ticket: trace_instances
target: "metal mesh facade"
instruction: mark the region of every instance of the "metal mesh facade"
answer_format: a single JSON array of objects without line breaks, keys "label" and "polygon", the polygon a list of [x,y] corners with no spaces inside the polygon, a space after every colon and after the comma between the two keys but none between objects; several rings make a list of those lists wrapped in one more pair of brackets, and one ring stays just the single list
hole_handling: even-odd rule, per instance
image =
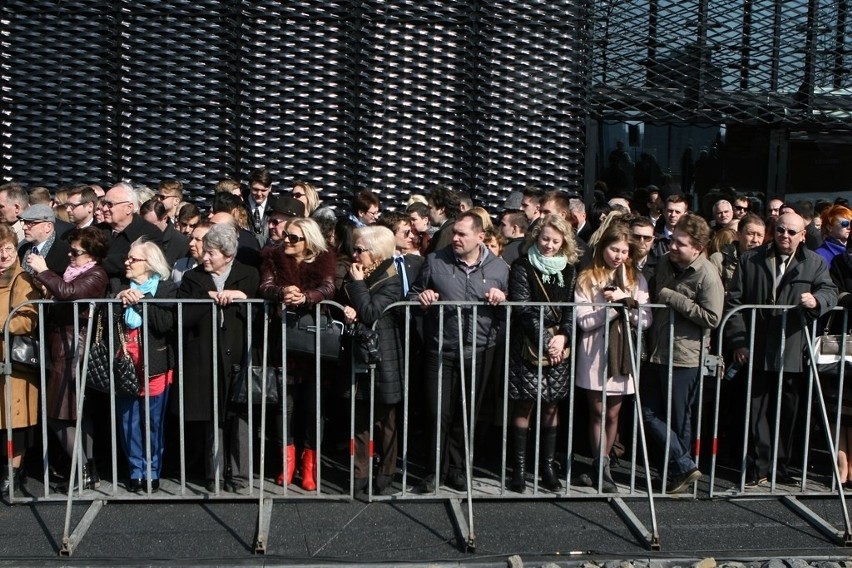
[{"label": "metal mesh facade", "polygon": [[229,176],[244,180],[257,165],[269,165],[282,186],[300,178],[316,182],[326,202],[339,203],[362,188],[381,192],[389,206],[411,192],[427,192],[438,183],[471,192],[486,204],[501,203],[507,192],[531,185],[574,190],[583,184],[584,130],[587,119],[788,124],[849,124],[848,21],[845,1],[663,0],[610,2],[586,0],[525,1],[397,0],[263,0],[7,1],[0,6],[2,97],[0,101],[0,166],[3,178],[50,187],[82,182],[111,183],[121,178],[153,186],[162,178],[179,177],[198,198],[210,193],[216,180]]}]

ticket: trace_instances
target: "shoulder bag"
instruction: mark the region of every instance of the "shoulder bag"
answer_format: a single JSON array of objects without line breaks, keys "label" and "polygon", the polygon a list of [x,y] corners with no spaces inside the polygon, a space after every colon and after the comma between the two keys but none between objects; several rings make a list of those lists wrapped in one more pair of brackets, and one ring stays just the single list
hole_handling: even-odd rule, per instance
[{"label": "shoulder bag", "polygon": [[[522,332],[522,341],[521,356],[526,362],[536,366],[546,367],[551,365],[549,356],[538,353],[538,338],[530,339],[527,334]],[[537,273],[533,270],[537,282],[545,296],[547,302],[552,303]],[[545,328],[554,337],[559,331],[559,324]],[[568,358],[570,354],[570,347],[565,346],[563,353],[563,360]],[[551,304],[550,309],[557,313],[554,307]],[[546,342],[544,346],[546,349]]]}]

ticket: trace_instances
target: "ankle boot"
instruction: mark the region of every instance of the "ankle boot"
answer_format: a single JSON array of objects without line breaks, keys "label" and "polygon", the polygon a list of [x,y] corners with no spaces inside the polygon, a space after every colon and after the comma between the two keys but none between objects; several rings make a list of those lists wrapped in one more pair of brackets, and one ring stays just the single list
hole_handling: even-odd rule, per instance
[{"label": "ankle boot", "polygon": [[510,486],[510,490],[520,493],[524,493],[526,488],[525,469],[525,461],[528,429],[515,426],[510,427],[510,435],[513,446],[513,471]]},{"label": "ankle boot", "polygon": [[26,484],[27,478],[22,467],[17,468],[13,468],[12,478],[9,478],[6,474],[7,469],[3,466],[3,476],[1,481],[0,479],[0,495],[6,498],[10,497],[12,490],[12,486],[14,481],[14,489],[20,489]]},{"label": "ankle boot", "polygon": [[96,489],[100,487],[101,478],[100,479],[96,464],[94,460],[89,460],[83,465],[82,482],[83,489]]},{"label": "ankle boot", "polygon": [[555,453],[557,433],[557,428],[542,428],[541,433],[541,449],[542,457],[541,486],[546,489],[553,491],[557,491],[563,488],[560,479],[559,481],[557,466],[555,462]]},{"label": "ankle boot", "polygon": [[305,491],[313,491],[317,490],[316,472],[317,454],[315,450],[305,448],[301,458],[302,462],[301,475],[302,479],[301,486]]},{"label": "ankle boot", "polygon": [[292,483],[296,467],[296,446],[291,444],[281,449],[282,460],[283,460],[287,463],[276,478],[276,484],[281,486],[293,484]]},{"label": "ankle boot", "polygon": [[610,459],[607,455],[607,457],[600,458],[593,460],[594,478],[596,481],[598,472],[602,470],[602,485],[601,489],[603,493],[618,493],[618,488],[612,477],[610,469]]}]

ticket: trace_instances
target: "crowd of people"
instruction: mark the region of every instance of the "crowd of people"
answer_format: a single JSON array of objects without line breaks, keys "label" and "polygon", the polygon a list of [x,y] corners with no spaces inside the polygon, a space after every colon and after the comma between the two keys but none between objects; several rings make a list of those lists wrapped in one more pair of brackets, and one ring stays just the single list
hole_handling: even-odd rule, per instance
[{"label": "crowd of people", "polygon": [[[210,492],[221,478],[227,491],[242,492],[251,484],[250,409],[244,396],[261,361],[287,392],[271,409],[277,484],[317,491],[318,456],[325,431],[350,422],[341,400],[353,401],[355,489],[391,493],[398,473],[401,403],[406,397],[419,435],[409,441],[425,466],[417,491],[428,493],[442,485],[462,491],[469,482],[467,427],[507,429],[510,489],[523,494],[535,469],[543,489],[559,491],[563,477],[558,449],[571,416],[594,466],[575,481],[611,494],[619,491],[610,463],[630,428],[621,411],[639,388],[642,398],[641,414],[665,492],[682,492],[702,477],[694,452],[694,410],[706,350],[727,309],[754,304],[797,308],[736,311],[718,348],[737,379],[723,394],[734,407],[749,405],[747,486],[763,486],[769,477],[790,483],[807,368],[805,328],[837,306],[852,306],[852,211],[847,204],[769,201],[764,212],[760,201],[732,192],[715,203],[709,220],[693,212],[678,187],[644,187],[624,196],[597,192],[589,206],[577,195],[531,188],[510,194],[504,203],[476,205],[470,196],[443,187],[383,211],[380,193],[356,192],[348,212],[322,206],[318,187],[302,180],[276,193],[268,168],[252,171],[246,189],[237,180],[222,180],[204,209],[186,200],[179,180],[164,180],[155,191],[121,182],[108,189],[88,184],[51,192],[10,183],[0,186],[0,314],[11,336],[36,336],[43,325],[48,359],[44,417],[38,404],[41,368],[13,365],[10,377],[1,377],[0,401],[5,409],[8,379],[12,415],[0,414],[0,432],[13,474],[2,468],[3,493],[26,484],[25,452],[39,442],[39,421],[48,423],[53,474],[64,479],[76,447],[82,458],[81,488],[99,487],[97,439],[104,436],[104,394],[87,389],[79,421],[78,387],[89,319],[97,317],[82,300],[115,298],[117,327],[140,379],[139,392],[115,394],[117,433],[126,461],[126,490],[156,492],[175,443],[169,425],[183,417],[188,468]],[[313,357],[289,350],[281,332],[316,315],[316,306],[329,299],[344,307],[321,310],[348,326],[340,360],[318,378]],[[852,405],[836,392],[833,403],[842,416],[838,461],[842,482],[852,487]],[[373,360],[360,361],[351,342],[371,328],[377,332]],[[32,299],[54,299],[41,320]],[[503,376],[507,377],[509,416],[502,416]],[[577,389],[574,409],[565,404],[572,387]],[[539,468],[530,466],[528,455],[540,455]],[[266,311],[244,300],[266,300]],[[408,299],[409,309],[391,305]],[[174,396],[180,380],[184,397]],[[182,321],[181,345],[175,327]]]}]

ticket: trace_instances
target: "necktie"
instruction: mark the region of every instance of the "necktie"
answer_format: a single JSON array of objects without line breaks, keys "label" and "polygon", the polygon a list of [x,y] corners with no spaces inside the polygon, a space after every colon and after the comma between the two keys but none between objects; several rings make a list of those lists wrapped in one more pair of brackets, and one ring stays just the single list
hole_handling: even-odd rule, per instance
[{"label": "necktie", "polygon": [[256,207],[254,211],[254,223],[255,231],[256,233],[260,233],[262,229],[261,226],[261,218],[260,211],[259,207]]},{"label": "necktie", "polygon": [[37,246],[32,246],[31,250],[31,254],[39,255],[39,250]]},{"label": "necktie", "polygon": [[405,269],[404,256],[399,256],[395,258],[395,262],[398,273],[401,275],[402,280],[403,298],[407,297],[409,288],[409,283],[407,278],[407,274]]},{"label": "necktie", "polygon": [[775,285],[776,297],[780,287],[789,259],[789,257],[778,256],[776,260],[776,274]]}]

